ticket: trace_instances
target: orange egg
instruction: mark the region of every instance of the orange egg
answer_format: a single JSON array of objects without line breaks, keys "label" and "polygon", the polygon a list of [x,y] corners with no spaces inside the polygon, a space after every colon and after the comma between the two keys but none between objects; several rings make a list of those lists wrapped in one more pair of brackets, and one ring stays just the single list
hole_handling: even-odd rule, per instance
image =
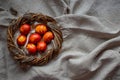
[{"label": "orange egg", "polygon": [[48,43],[54,38],[54,36],[52,32],[49,31],[47,32],[43,35],[43,40]]},{"label": "orange egg", "polygon": [[35,29],[35,32],[40,34],[41,35],[42,35],[47,32],[47,28],[46,25],[42,24],[38,24]]},{"label": "orange egg", "polygon": [[26,36],[22,35],[19,35],[17,39],[17,43],[19,46],[23,46],[26,42],[27,39]]}]

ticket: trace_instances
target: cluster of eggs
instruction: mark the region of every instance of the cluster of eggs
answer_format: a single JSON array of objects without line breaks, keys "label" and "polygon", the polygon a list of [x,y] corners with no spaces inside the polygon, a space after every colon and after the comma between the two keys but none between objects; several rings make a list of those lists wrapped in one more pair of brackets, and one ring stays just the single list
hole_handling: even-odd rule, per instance
[{"label": "cluster of eggs", "polygon": [[[32,33],[30,33],[32,29],[31,30],[31,25],[27,24],[22,24],[24,25],[21,25],[19,29],[20,33],[18,36],[16,41],[17,41],[18,46],[24,46],[26,43],[27,42],[27,45],[25,47],[30,55],[34,55],[38,52],[44,52],[47,48],[48,42],[49,44],[54,37],[53,33],[49,30],[48,29],[46,25],[44,24],[39,24],[35,25],[34,32]],[[27,38],[28,39],[28,43],[27,40]],[[29,33],[29,37],[28,35]]]}]

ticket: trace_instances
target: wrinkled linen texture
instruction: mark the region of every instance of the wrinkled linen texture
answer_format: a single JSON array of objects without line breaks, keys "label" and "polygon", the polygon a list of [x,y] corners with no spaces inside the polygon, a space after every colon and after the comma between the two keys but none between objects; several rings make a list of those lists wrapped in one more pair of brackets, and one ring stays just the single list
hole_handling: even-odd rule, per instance
[{"label": "wrinkled linen texture", "polygon": [[[0,80],[120,80],[120,0],[0,0]],[[42,13],[52,17],[56,19],[56,20],[61,26],[61,28],[63,35],[64,40],[62,50],[61,48],[60,54],[49,63],[47,65],[41,66],[32,67],[27,71],[22,71],[16,63],[11,57],[7,48],[7,36],[6,32],[8,27],[11,20],[17,18],[22,15],[29,12],[38,13]]]}]

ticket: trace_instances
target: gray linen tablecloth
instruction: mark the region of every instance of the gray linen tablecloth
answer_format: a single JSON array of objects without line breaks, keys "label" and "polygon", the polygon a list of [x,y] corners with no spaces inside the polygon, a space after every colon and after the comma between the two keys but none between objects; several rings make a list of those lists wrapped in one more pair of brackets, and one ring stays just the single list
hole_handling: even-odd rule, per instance
[{"label": "gray linen tablecloth", "polygon": [[[0,80],[120,80],[120,0],[0,0]],[[6,35],[7,28],[12,19],[17,18],[22,15],[29,12],[40,13],[42,13],[52,17],[56,19],[59,24],[60,24],[64,39],[63,46],[59,56],[54,59],[49,63],[48,64],[43,66],[33,67],[30,70],[26,71],[22,71],[19,67],[14,61],[9,54],[9,52],[7,48],[7,33]]]}]

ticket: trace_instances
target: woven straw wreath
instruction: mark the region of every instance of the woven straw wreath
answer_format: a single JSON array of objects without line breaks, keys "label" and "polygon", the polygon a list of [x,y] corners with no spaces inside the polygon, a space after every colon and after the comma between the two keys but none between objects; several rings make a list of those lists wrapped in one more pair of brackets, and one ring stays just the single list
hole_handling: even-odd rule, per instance
[{"label": "woven straw wreath", "polygon": [[[18,19],[13,20],[9,27],[8,26],[7,34],[8,48],[13,58],[14,59],[19,63],[22,68],[24,68],[32,66],[36,66],[43,65],[47,63],[52,59],[59,54],[60,48],[61,50],[63,40],[62,35],[62,31],[61,33],[60,27],[56,21],[52,18],[46,15],[33,13],[28,13],[24,15],[23,16],[18,18]],[[53,33],[54,37],[54,38],[50,44],[52,44],[52,47],[51,48],[46,50],[44,55],[38,56],[39,55],[34,55],[36,56],[26,54],[26,52],[23,48],[19,47],[16,43],[16,39],[15,41],[16,36],[15,36],[21,25],[26,23],[31,25],[35,23],[36,22],[41,23],[47,25],[50,31]]]}]

